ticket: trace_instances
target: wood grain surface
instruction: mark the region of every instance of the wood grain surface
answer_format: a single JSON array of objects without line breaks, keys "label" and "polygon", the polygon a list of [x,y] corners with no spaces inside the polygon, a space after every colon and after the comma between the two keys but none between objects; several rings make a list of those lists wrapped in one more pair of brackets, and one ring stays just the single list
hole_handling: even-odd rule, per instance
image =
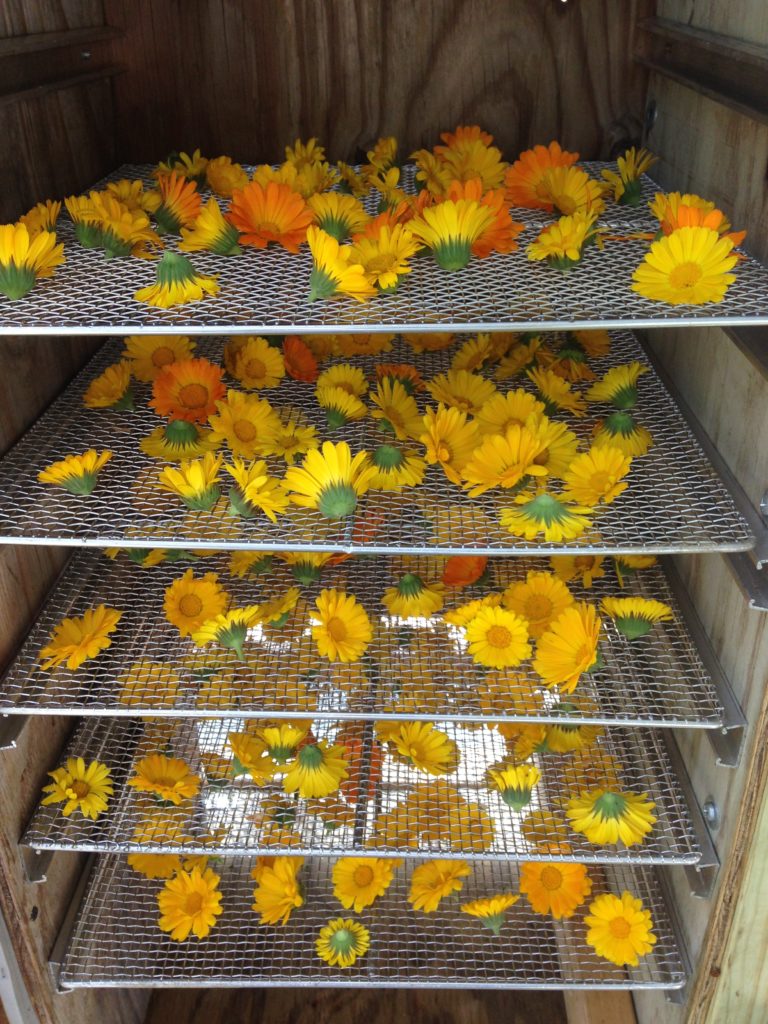
[{"label": "wood grain surface", "polygon": [[227,153],[239,160],[274,161],[283,159],[283,146],[298,137],[319,136],[333,159],[355,159],[381,134],[397,135],[403,157],[459,123],[479,123],[494,134],[504,153],[514,157],[523,147],[555,138],[587,157],[608,156],[613,146],[640,135],[646,76],[630,59],[634,18],[651,13],[652,0],[582,0],[578,2],[511,0],[336,0],[326,3],[309,0],[251,3],[234,0],[105,0],[106,20],[126,33],[113,47],[113,60],[129,69],[114,85],[120,158],[154,161],[173,149],[201,147],[207,155]]}]

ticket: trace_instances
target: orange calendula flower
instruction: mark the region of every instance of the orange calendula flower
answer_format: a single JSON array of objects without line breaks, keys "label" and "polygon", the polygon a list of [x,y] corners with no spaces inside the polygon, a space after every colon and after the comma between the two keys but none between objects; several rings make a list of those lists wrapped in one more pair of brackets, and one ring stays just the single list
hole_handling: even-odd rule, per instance
[{"label": "orange calendula flower", "polygon": [[290,252],[297,253],[299,245],[307,239],[307,229],[314,219],[313,211],[299,194],[286,184],[270,181],[265,186],[256,181],[252,181],[242,189],[234,192],[228,219],[241,233],[241,243],[263,249],[271,242],[278,243]]},{"label": "orange calendula flower", "polygon": [[203,423],[217,410],[216,402],[225,396],[227,390],[222,380],[222,369],[202,357],[169,364],[154,380],[153,395],[150,405],[159,415],[168,417],[172,420]]},{"label": "orange calendula flower", "polygon": [[221,156],[208,160],[205,170],[206,178],[209,186],[215,193],[225,198],[230,198],[235,190],[244,188],[248,183],[248,175],[239,163],[234,163],[229,156]]},{"label": "orange calendula flower", "polygon": [[442,576],[442,581],[444,585],[459,589],[469,586],[478,581],[485,573],[488,561],[487,556],[470,556],[452,556],[447,559]]},{"label": "orange calendula flower", "polygon": [[287,335],[283,342],[283,357],[286,374],[293,379],[308,383],[316,382],[319,372],[317,359],[307,344],[297,335]]},{"label": "orange calendula flower", "polygon": [[504,181],[507,199],[512,206],[540,209],[551,211],[554,206],[543,185],[546,173],[555,167],[571,167],[578,159],[578,154],[562,150],[558,142],[554,141],[547,146],[538,145],[521,153],[518,159],[506,172]]},{"label": "orange calendula flower", "polygon": [[201,206],[201,198],[195,183],[173,170],[169,175],[161,175],[157,180],[162,202],[153,215],[161,233],[178,234],[182,227],[191,227],[200,214]]}]

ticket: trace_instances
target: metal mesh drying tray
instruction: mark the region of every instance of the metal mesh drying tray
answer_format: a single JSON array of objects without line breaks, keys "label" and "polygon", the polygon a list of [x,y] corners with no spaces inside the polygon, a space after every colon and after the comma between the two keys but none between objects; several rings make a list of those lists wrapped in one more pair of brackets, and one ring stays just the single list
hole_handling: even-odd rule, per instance
[{"label": "metal mesh drying tray", "polygon": [[224,910],[207,939],[176,943],[158,929],[156,895],[162,885],[136,876],[119,857],[100,857],[57,972],[60,987],[174,987],[305,986],[442,988],[621,989],[679,988],[685,983],[685,973],[662,895],[651,869],[625,866],[591,870],[594,897],[602,892],[632,892],[651,913],[657,945],[635,968],[619,968],[597,957],[585,941],[584,906],[570,919],[560,922],[532,912],[523,898],[508,911],[498,940],[480,922],[460,912],[458,903],[501,891],[517,891],[517,868],[513,865],[477,862],[459,897],[444,900],[436,912],[428,915],[414,912],[406,902],[411,864],[401,867],[387,893],[357,917],[370,931],[370,951],[349,969],[330,968],[317,957],[313,946],[319,930],[331,918],[349,915],[333,896],[328,861],[309,861],[302,870],[307,900],[284,927],[260,925],[251,907],[253,885],[249,862],[240,859],[219,864]]},{"label": "metal mesh drying tray", "polygon": [[[558,544],[512,537],[499,525],[499,509],[512,504],[505,492],[490,491],[472,500],[447,481],[439,467],[429,467],[422,485],[409,492],[367,492],[353,517],[330,523],[316,511],[302,510],[301,516],[282,515],[274,525],[263,516],[250,520],[233,519],[224,512],[188,512],[177,497],[156,488],[156,473],[162,464],[139,451],[139,440],[162,423],[148,407],[149,385],[136,386],[137,411],[88,410],[82,406],[82,394],[91,380],[120,357],[121,344],[111,340],[0,463],[3,486],[0,495],[0,542],[68,545],[241,548],[449,554],[471,551],[484,554],[646,552],[661,553],[747,550],[755,543],[748,527],[653,369],[639,380],[638,420],[652,432],[655,444],[646,456],[634,460],[626,492],[594,515],[594,528],[576,540]],[[102,472],[94,494],[84,498],[38,482],[37,473],[53,461],[90,448],[109,448],[115,455]],[[351,357],[348,361],[363,368],[372,381],[377,363],[415,361],[426,379],[449,368],[451,350],[415,356],[400,338],[382,357]],[[275,407],[298,410],[327,436],[324,413],[318,406],[313,385],[287,380],[267,394]],[[596,373],[635,360],[650,365],[641,346],[631,333],[614,333],[609,356],[591,361]],[[375,449],[384,439],[369,417],[332,432],[334,440],[347,440],[354,451]],[[585,419],[568,418],[568,426],[587,444],[597,411]],[[221,339],[202,339],[197,354],[221,360]],[[517,378],[502,386],[501,391],[533,385]]]}]

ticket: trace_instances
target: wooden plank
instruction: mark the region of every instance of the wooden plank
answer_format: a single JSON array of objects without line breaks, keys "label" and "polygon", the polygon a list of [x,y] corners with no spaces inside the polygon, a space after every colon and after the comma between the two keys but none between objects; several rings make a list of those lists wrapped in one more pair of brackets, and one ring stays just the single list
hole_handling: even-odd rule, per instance
[{"label": "wooden plank", "polygon": [[763,0],[658,0],[656,13],[661,17],[694,27],[724,34],[749,42],[764,46],[768,45],[768,7]]},{"label": "wooden plank", "polygon": [[632,995],[625,991],[614,991],[592,992],[571,990],[564,992],[564,997],[568,1024],[635,1024],[636,1020]]},{"label": "wooden plank", "polygon": [[[126,34],[113,44],[113,60],[130,65],[130,71],[114,84],[122,158],[154,161],[172,149],[201,147],[207,155],[227,153],[240,160],[272,161],[283,159],[283,146],[297,137],[319,136],[333,159],[355,159],[379,134],[397,135],[403,157],[458,123],[479,123],[494,134],[505,155],[513,156],[526,146],[554,138],[590,157],[607,156],[641,134],[646,73],[629,61],[635,15],[651,14],[652,0],[598,0],[577,4],[481,0],[389,0],[338,0],[326,5],[307,0],[285,0],[280,5],[211,0],[205,3],[182,0],[105,0],[107,20]],[[157,97],[173,97],[173,102],[157,103]]]},{"label": "wooden plank", "polygon": [[768,108],[766,104],[762,81],[748,82],[737,77],[712,73],[697,66],[693,67],[684,62],[676,63],[668,59],[656,59],[637,54],[636,60],[645,68],[693,90],[698,94],[725,105],[746,117],[750,117],[763,124],[768,124]]},{"label": "wooden plank", "polygon": [[92,27],[64,30],[53,32],[45,32],[0,38],[0,59],[16,56],[71,47],[87,47],[93,44],[115,38],[120,34],[118,29],[107,25],[96,25]]},{"label": "wooden plank", "polygon": [[0,7],[0,38],[21,36],[101,25],[105,22],[101,0],[4,0]]},{"label": "wooden plank", "polygon": [[110,65],[102,68],[94,68],[61,78],[44,81],[24,89],[8,93],[0,93],[0,108],[30,100],[38,100],[50,94],[75,87],[108,80],[122,73],[126,70],[124,66],[118,65]]}]

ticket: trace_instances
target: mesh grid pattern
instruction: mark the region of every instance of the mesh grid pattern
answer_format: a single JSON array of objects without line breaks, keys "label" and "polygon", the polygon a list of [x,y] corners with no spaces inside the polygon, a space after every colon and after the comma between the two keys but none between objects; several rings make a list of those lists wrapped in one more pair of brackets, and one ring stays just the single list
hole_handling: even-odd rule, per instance
[{"label": "mesh grid pattern", "polygon": [[[90,884],[58,977],[64,988],[100,986],[280,986],[536,988],[658,988],[682,986],[686,978],[661,895],[651,870],[627,866],[592,869],[593,893],[631,891],[651,913],[657,944],[636,968],[619,968],[597,957],[585,941],[584,907],[569,920],[558,922],[532,912],[523,898],[508,911],[498,940],[479,921],[459,912],[456,897],[444,901],[430,916],[413,912],[406,902],[411,864],[399,869],[388,892],[360,915],[349,915],[333,896],[328,861],[311,861],[302,869],[307,898],[285,927],[260,925],[251,907],[253,884],[249,863],[241,860],[219,863],[224,911],[207,939],[176,943],[158,930],[155,896],[161,885],[135,876],[119,857],[102,857]],[[371,931],[371,950],[350,969],[329,968],[316,955],[313,944],[321,927],[338,916],[353,916]],[[518,891],[516,866],[477,862],[460,895],[461,902],[502,891]]]},{"label": "mesh grid pattern", "polygon": [[[395,295],[381,296],[364,305],[346,298],[314,303],[307,302],[311,257],[307,251],[295,256],[273,246],[263,252],[247,248],[240,257],[221,257],[205,253],[192,253],[192,261],[199,273],[219,275],[220,296],[172,310],[160,310],[135,302],[133,292],[154,282],[156,272],[151,262],[129,258],[105,261],[100,252],[75,245],[71,225],[61,222],[60,237],[66,244],[67,263],[19,302],[0,298],[0,334],[118,334],[148,332],[243,333],[259,332],[418,329],[558,329],[565,326],[596,327],[687,325],[751,325],[768,323],[768,270],[747,255],[736,269],[737,278],[722,303],[699,306],[670,306],[648,300],[630,291],[632,274],[645,255],[649,242],[640,240],[608,241],[603,250],[590,246],[578,267],[566,273],[527,260],[525,250],[550,218],[538,211],[512,211],[525,225],[517,252],[473,261],[460,273],[444,273],[430,257],[418,258]],[[658,226],[644,207],[638,210],[611,205],[600,222],[618,235],[637,230],[655,231]],[[151,167],[125,164],[110,178],[148,176]],[[644,183],[644,199],[651,198],[656,188],[648,178]],[[593,173],[608,165],[592,164]]]},{"label": "mesh grid pattern", "polygon": [[[136,387],[137,412],[121,412],[84,409],[81,397],[88,383],[121,355],[120,343],[109,342],[2,461],[4,486],[0,501],[0,541],[57,544],[200,547],[376,552],[455,553],[471,551],[493,555],[529,553],[637,551],[662,553],[744,550],[754,544],[749,529],[653,370],[640,378],[637,419],[652,432],[655,443],[647,455],[634,461],[625,493],[595,514],[593,529],[576,540],[559,544],[513,537],[499,525],[498,510],[513,503],[504,492],[491,491],[472,500],[447,481],[439,467],[429,467],[422,485],[413,492],[369,492],[360,500],[356,514],[340,522],[327,521],[315,510],[280,517],[273,525],[264,516],[242,521],[221,512],[188,512],[176,496],[156,489],[156,475],[162,464],[142,454],[137,443],[161,422],[147,406],[149,386]],[[92,495],[83,497],[37,482],[37,472],[59,458],[92,448],[114,451]],[[324,413],[317,405],[313,385],[285,380],[279,389],[264,392],[276,407],[298,410],[327,435]],[[593,361],[596,374],[635,359],[648,365],[641,347],[631,333],[615,333],[609,356]],[[333,440],[348,440],[353,450],[373,450],[386,439],[369,417],[332,432]],[[376,362],[411,362],[414,353],[402,340],[395,340],[392,351],[377,357],[355,357],[347,361],[362,367],[373,381]],[[450,352],[426,353],[416,360],[425,379],[449,368]],[[590,416],[579,421],[570,416],[568,425],[585,444],[602,407],[594,407]],[[207,339],[199,344],[197,354],[221,359],[221,339]],[[503,392],[523,385],[518,377],[501,387]]]},{"label": "mesh grid pattern", "polygon": [[[341,718],[464,719],[563,720],[557,695],[545,689],[528,662],[515,671],[529,678],[539,697],[533,708],[517,709],[511,699],[487,707],[478,696],[485,672],[467,653],[461,630],[446,624],[441,617],[402,620],[387,614],[380,597],[399,578],[398,565],[384,558],[355,560],[325,568],[320,581],[303,590],[300,631],[286,639],[260,626],[251,631],[245,664],[222,660],[218,682],[211,683],[211,655],[181,636],[163,615],[165,589],[188,568],[179,564],[141,568],[122,557],[114,563],[98,552],[76,553],[0,686],[1,712],[118,716],[153,715],[201,717],[224,710],[233,717],[302,716]],[[657,624],[648,636],[630,643],[606,616],[601,647],[605,667],[581,678],[568,721],[614,724],[717,727],[722,723],[722,707],[678,612],[672,622]],[[306,618],[321,587],[332,587],[354,593],[376,625],[377,637],[355,675],[319,656]],[[38,653],[64,616],[78,616],[102,602],[124,612],[110,648],[72,672],[64,666],[48,673],[38,668]],[[274,558],[272,571],[248,580],[228,575],[228,557],[221,555],[195,562],[194,575],[215,571],[237,607],[271,599],[296,584],[287,565]],[[655,598],[677,608],[661,567],[641,571],[620,590],[612,567],[605,564],[606,574],[587,590],[572,580],[569,586],[576,599],[597,602],[604,596],[622,594]],[[122,689],[132,666],[144,660],[173,667],[180,684],[174,699],[155,693],[127,701]],[[496,559],[490,562],[489,587],[501,589],[543,566],[534,559]],[[436,573],[428,558],[416,558],[407,563],[430,581]],[[446,610],[472,598],[472,592],[447,592]],[[426,663],[430,676],[421,676]]]},{"label": "mesh grid pattern", "polygon": [[[372,791],[372,800],[359,800],[351,821],[329,830],[315,810],[316,801],[289,800],[295,836],[289,842],[275,835],[269,797],[285,796],[279,781],[258,787],[246,775],[225,786],[205,774],[208,754],[232,761],[227,735],[239,729],[236,721],[221,719],[197,723],[186,720],[155,722],[85,720],[68,744],[67,755],[108,763],[116,786],[108,811],[94,823],[76,813],[65,819],[57,805],[39,806],[22,842],[36,849],[90,850],[104,853],[121,851],[259,854],[289,851],[299,854],[377,854],[383,841],[387,851],[408,857],[429,854],[442,857],[484,859],[575,860],[592,863],[697,863],[700,858],[689,815],[661,736],[651,731],[608,729],[595,749],[612,759],[623,789],[646,794],[655,802],[656,825],[640,846],[596,846],[568,829],[569,852],[541,851],[520,829],[528,812],[541,809],[562,816],[562,807],[581,787],[568,772],[569,756],[535,754],[542,776],[530,806],[521,814],[506,806],[498,793],[488,792],[484,777],[485,769],[506,756],[504,737],[494,731],[438,723],[461,750],[459,767],[442,779],[455,787],[466,801],[477,802],[492,822],[493,838],[486,838],[477,818],[458,819],[447,838],[430,838],[424,830],[438,830],[443,783],[385,753],[379,769],[380,748],[374,749],[372,724],[367,725],[366,739],[349,754],[349,772],[362,793]],[[199,795],[182,813],[181,834],[138,842],[133,831],[157,803],[125,784],[139,759],[155,751],[182,758],[203,780]],[[387,819],[381,817],[407,798],[418,784],[423,798],[418,810],[408,811],[408,821],[422,830],[415,846],[406,846],[386,833]],[[315,736],[332,740],[339,734],[336,722],[315,723]]]}]

